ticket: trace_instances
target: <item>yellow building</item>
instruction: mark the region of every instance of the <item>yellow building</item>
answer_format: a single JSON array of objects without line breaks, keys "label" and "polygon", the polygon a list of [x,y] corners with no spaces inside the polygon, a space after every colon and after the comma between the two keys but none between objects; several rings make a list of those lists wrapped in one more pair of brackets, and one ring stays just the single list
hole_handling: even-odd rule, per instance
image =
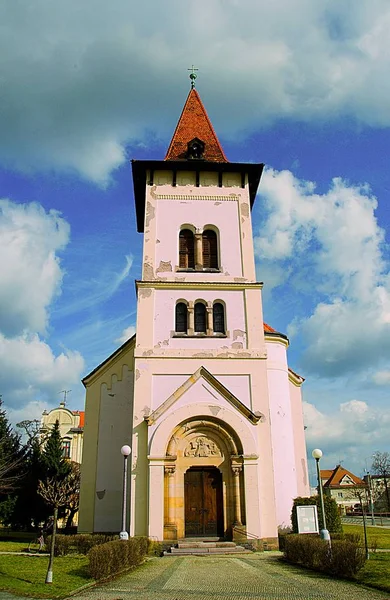
[{"label": "yellow building", "polygon": [[61,437],[63,441],[63,452],[64,456],[72,461],[80,464],[82,459],[84,423],[84,411],[73,411],[67,408],[64,402],[61,402],[59,407],[55,408],[48,412],[44,411],[42,415],[40,430],[41,437],[44,437],[51,429],[58,420]]}]

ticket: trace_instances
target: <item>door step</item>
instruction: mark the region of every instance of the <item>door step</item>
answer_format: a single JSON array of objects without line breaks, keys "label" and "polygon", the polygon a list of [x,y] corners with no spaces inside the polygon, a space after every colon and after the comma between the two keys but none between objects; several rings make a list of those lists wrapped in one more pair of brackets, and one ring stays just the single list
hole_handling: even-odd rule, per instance
[{"label": "door step", "polygon": [[181,556],[196,555],[198,556],[213,555],[249,554],[253,553],[241,546],[236,545],[234,542],[219,542],[199,541],[197,542],[180,542],[175,546],[171,547],[169,551],[163,553],[166,556]]}]

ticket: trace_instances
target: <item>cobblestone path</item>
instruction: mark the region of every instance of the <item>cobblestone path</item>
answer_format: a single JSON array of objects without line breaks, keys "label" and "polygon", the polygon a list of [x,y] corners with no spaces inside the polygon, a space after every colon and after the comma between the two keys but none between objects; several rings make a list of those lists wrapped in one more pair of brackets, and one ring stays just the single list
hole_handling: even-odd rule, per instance
[{"label": "cobblestone path", "polygon": [[281,563],[275,553],[266,553],[227,557],[175,557],[154,558],[132,572],[107,584],[86,590],[74,597],[81,600],[241,600],[258,599],[271,600],[382,600],[390,597],[386,593],[366,588],[353,583],[335,580]]}]

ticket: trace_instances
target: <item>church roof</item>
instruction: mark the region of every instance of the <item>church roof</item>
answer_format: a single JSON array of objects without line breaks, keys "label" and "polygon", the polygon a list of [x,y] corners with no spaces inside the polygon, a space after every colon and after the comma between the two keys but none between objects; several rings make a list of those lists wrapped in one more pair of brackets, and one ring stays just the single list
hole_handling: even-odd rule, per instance
[{"label": "church roof", "polygon": [[196,138],[202,141],[205,145],[203,159],[207,161],[220,162],[228,162],[208,116],[205,108],[196,89],[192,88],[189,93],[174,133],[166,155],[165,160],[179,160],[187,158],[188,143]]}]

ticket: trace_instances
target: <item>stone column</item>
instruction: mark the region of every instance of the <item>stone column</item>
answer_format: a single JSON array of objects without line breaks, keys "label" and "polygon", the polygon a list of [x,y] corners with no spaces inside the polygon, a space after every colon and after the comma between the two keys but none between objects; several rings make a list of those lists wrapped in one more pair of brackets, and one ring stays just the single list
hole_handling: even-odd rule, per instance
[{"label": "stone column", "polygon": [[188,327],[187,329],[188,335],[194,335],[194,302],[189,300],[188,305]]},{"label": "stone column", "polygon": [[172,526],[176,524],[175,521],[175,501],[174,503],[175,497],[175,465],[165,466],[165,472],[168,477],[168,496],[167,500],[168,508],[168,525]]},{"label": "stone column", "polygon": [[233,483],[234,505],[234,516],[235,514],[234,522],[234,526],[242,526],[241,517],[241,508],[240,485],[240,474],[242,470],[242,466],[232,466],[233,478]]},{"label": "stone column", "polygon": [[211,302],[207,302],[206,313],[206,327],[207,335],[209,336],[213,335],[213,307]]},{"label": "stone column", "polygon": [[195,246],[194,251],[195,249],[195,270],[200,271],[203,269],[203,245],[202,234],[200,230],[196,230],[196,232],[194,236]]}]

